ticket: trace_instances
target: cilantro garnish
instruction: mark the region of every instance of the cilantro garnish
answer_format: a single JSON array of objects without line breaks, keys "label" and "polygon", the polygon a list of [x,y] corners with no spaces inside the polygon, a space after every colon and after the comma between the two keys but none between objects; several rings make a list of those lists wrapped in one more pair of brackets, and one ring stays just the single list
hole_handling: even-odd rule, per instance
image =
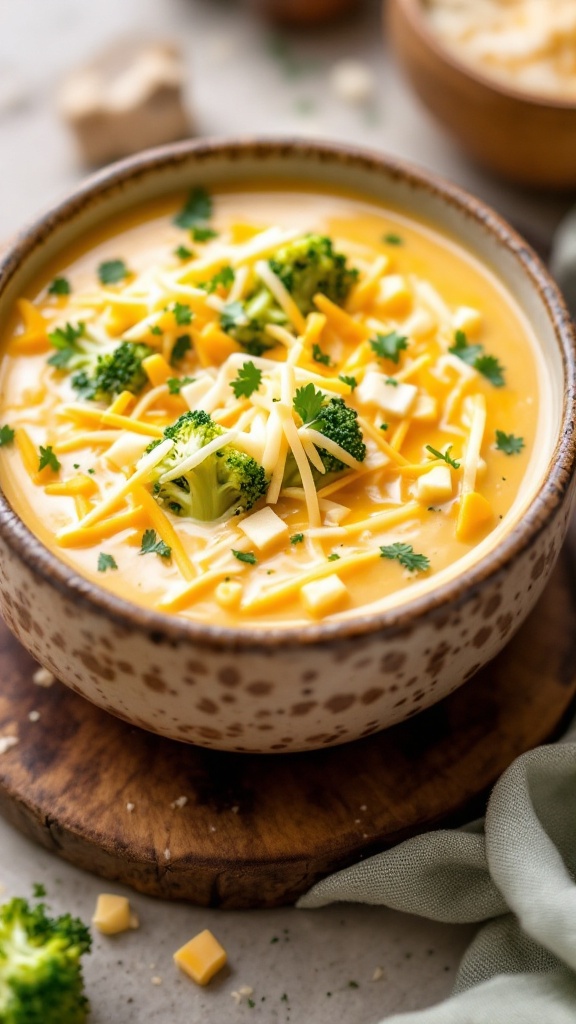
[{"label": "cilantro garnish", "polygon": [[70,295],[71,289],[70,283],[67,278],[63,277],[56,277],[51,283],[48,288],[48,295],[65,296]]},{"label": "cilantro garnish", "polygon": [[389,245],[400,246],[404,244],[404,239],[399,235],[390,231],[382,236],[382,241]]},{"label": "cilantro garnish", "polygon": [[430,562],[426,555],[415,553],[411,544],[397,542],[391,545],[380,547],[381,557],[398,561],[399,564],[411,572],[422,572],[428,570]]},{"label": "cilantro garnish", "polygon": [[334,552],[328,556],[328,561],[333,561],[338,560],[340,559],[340,555],[338,553]]},{"label": "cilantro garnish", "polygon": [[236,398],[249,397],[260,388],[262,377],[262,371],[256,367],[252,361],[246,361],[238,371],[238,375],[230,384]]},{"label": "cilantro garnish", "polygon": [[14,441],[15,431],[8,425],[6,424],[0,427],[0,447],[10,444]]},{"label": "cilantro garnish", "polygon": [[179,395],[183,387],[188,384],[193,382],[195,378],[187,376],[180,378],[171,378],[167,379],[166,383],[168,387],[169,394],[174,395]]},{"label": "cilantro garnish", "polygon": [[173,365],[177,362],[181,361],[185,355],[192,348],[190,336],[187,333],[177,338],[173,347],[171,357],[171,364]]},{"label": "cilantro garnish", "polygon": [[235,280],[235,273],[232,267],[227,265],[223,267],[207,282],[201,285],[208,293],[213,293],[220,285],[225,288],[229,288]]},{"label": "cilantro garnish", "polygon": [[46,466],[56,472],[62,467],[51,445],[45,447],[40,444],[39,451],[39,462],[38,471],[42,471]]},{"label": "cilantro garnish", "polygon": [[174,319],[179,326],[189,325],[192,321],[193,315],[190,305],[177,302],[175,302],[173,309]]},{"label": "cilantro garnish", "polygon": [[204,242],[216,237],[218,233],[213,229],[209,227],[195,226],[191,230],[191,235],[194,241],[199,242]]},{"label": "cilantro garnish", "polygon": [[399,362],[400,352],[407,349],[408,345],[408,337],[402,335],[397,331],[393,331],[385,335],[377,333],[376,338],[370,340],[371,347],[377,356],[388,359],[397,364]]},{"label": "cilantro garnish", "polygon": [[304,533],[294,533],[290,538],[290,544],[295,545],[304,542]]},{"label": "cilantro garnish", "polygon": [[339,375],[339,379],[350,387],[352,391],[357,387],[357,379],[353,376]]},{"label": "cilantro garnish", "polygon": [[322,392],[316,390],[313,383],[310,383],[297,389],[293,401],[293,407],[304,423],[309,423],[314,421],[319,414],[324,404],[324,396]]},{"label": "cilantro garnish", "polygon": [[173,219],[173,223],[184,229],[190,229],[199,224],[202,224],[210,220],[212,213],[212,200],[206,189],[201,186],[197,186],[191,190],[183,207]]},{"label": "cilantro garnish", "polygon": [[524,439],[511,434],[507,434],[500,430],[496,430],[496,448],[507,455],[519,454],[525,445]]},{"label": "cilantro garnish", "polygon": [[504,370],[496,356],[485,355],[482,344],[469,345],[466,334],[462,331],[456,331],[455,336],[455,344],[449,348],[449,352],[455,355],[467,364],[471,366],[484,376],[496,387],[501,387],[505,385]]},{"label": "cilantro garnish", "polygon": [[163,332],[159,325],[157,324],[150,328],[150,333],[156,336],[160,336],[164,333]]},{"label": "cilantro garnish", "polygon": [[323,365],[329,367],[333,365],[331,357],[328,353],[324,353],[318,343],[314,343],[312,347],[312,357],[315,362]]},{"label": "cilantro garnish", "polygon": [[231,549],[234,556],[236,558],[240,561],[248,564],[253,565],[257,564],[257,559],[253,552],[245,552],[233,549]]},{"label": "cilantro garnish", "polygon": [[457,470],[460,468],[460,462],[458,462],[449,455],[454,445],[448,446],[445,453],[443,453],[434,448],[430,445],[426,445],[426,450],[430,452],[435,458],[443,460],[448,465]]},{"label": "cilantro garnish", "polygon": [[122,259],[116,259],[105,261],[98,266],[98,274],[100,281],[103,285],[117,284],[126,279],[130,273],[125,263]]},{"label": "cilantro garnish", "polygon": [[152,529],[147,529],[144,533],[142,538],[141,545],[140,554],[144,554],[153,553],[164,559],[169,559],[171,556],[171,549],[161,538],[157,538],[156,530]]},{"label": "cilantro garnish", "polygon": [[80,350],[77,341],[84,336],[85,330],[85,323],[81,321],[75,325],[67,322],[64,327],[60,327],[53,331],[48,333],[48,338],[50,342],[58,351],[47,360],[48,364],[57,368],[64,368],[68,363],[74,354]]},{"label": "cilantro garnish", "polygon": [[193,252],[184,245],[179,245],[174,251],[174,255],[176,255],[180,260],[184,261],[189,259],[193,257]]},{"label": "cilantro garnish", "polygon": [[99,572],[106,572],[108,569],[115,570],[119,568],[113,556],[102,552],[98,556],[97,568]]}]

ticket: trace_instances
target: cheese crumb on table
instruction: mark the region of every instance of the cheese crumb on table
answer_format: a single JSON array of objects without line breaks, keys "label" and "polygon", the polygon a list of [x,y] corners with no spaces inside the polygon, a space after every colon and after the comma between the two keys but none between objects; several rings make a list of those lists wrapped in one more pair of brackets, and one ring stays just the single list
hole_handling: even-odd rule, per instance
[{"label": "cheese crumb on table", "polygon": [[0,739],[0,755],[5,753],[19,742],[18,737],[14,736],[2,736]]},{"label": "cheese crumb on table", "polygon": [[336,63],[331,70],[330,79],[333,92],[341,99],[352,104],[363,104],[372,97],[374,90],[374,76],[368,65],[359,61],[346,59]]},{"label": "cheese crumb on table", "polygon": [[174,954],[174,962],[199,985],[206,985],[211,979],[225,964],[227,960],[227,955],[224,949],[212,933],[206,929],[194,937]]},{"label": "cheese crumb on table", "polygon": [[48,670],[42,667],[41,667],[35,671],[32,678],[33,683],[38,686],[45,688],[48,688],[52,686],[56,680],[54,675]]},{"label": "cheese crumb on table", "polygon": [[127,897],[111,894],[100,894],[97,899],[96,909],[92,919],[92,924],[101,934],[110,935],[118,934],[139,927],[139,921],[137,917],[131,910]]}]

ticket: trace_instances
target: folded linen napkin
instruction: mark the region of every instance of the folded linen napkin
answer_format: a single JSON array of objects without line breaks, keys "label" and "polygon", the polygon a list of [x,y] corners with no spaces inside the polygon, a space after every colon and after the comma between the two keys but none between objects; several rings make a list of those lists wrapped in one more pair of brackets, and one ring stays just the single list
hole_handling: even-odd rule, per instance
[{"label": "folded linen napkin", "polygon": [[451,998],[431,1009],[389,1017],[385,1024],[576,1024],[576,729],[575,725],[564,743],[540,747],[519,757],[500,779],[489,799],[485,821],[455,831],[443,830],[421,835],[321,881],[297,903],[299,908],[316,908],[335,901],[355,901],[382,905],[444,922],[485,922],[464,956]]}]

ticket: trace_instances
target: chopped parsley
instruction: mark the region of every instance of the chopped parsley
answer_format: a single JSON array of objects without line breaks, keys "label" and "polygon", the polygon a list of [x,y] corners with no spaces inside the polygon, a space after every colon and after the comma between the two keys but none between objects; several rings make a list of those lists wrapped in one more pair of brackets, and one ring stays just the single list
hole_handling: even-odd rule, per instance
[{"label": "chopped parsley", "polygon": [[393,331],[387,334],[376,333],[376,338],[370,340],[370,345],[375,354],[381,358],[385,358],[390,360],[396,364],[398,364],[400,356],[400,352],[407,349],[408,345],[408,338],[397,331]]},{"label": "chopped parsley", "polygon": [[455,355],[468,365],[472,366],[492,384],[496,387],[501,387],[505,385],[504,370],[496,356],[485,354],[481,344],[468,345],[466,333],[458,330],[455,334],[455,344],[449,348],[449,352]]},{"label": "chopped parsley", "polygon": [[525,444],[523,437],[517,437],[512,434],[507,434],[500,430],[496,430],[496,448],[507,455],[512,455],[520,453]]},{"label": "chopped parsley", "polygon": [[48,333],[48,338],[53,347],[58,350],[47,360],[49,365],[60,369],[66,367],[72,356],[79,351],[78,340],[85,335],[85,326],[84,322],[80,321],[75,325],[71,323],[66,323],[64,327],[60,327]]},{"label": "chopped parsley", "polygon": [[323,365],[329,367],[333,365],[331,357],[328,353],[324,353],[318,343],[314,343],[312,347],[312,357],[315,362]]},{"label": "chopped parsley", "polygon": [[254,1000],[250,998],[247,999],[247,1004],[249,1008],[254,1008],[256,1004]]},{"label": "chopped parsley", "polygon": [[99,553],[97,567],[99,572],[105,572],[108,570],[115,570],[119,568],[116,561],[112,555],[101,552]]},{"label": "chopped parsley", "polygon": [[190,305],[177,302],[175,302],[173,309],[174,318],[178,326],[185,326],[191,324],[193,315]]},{"label": "chopped parsley", "polygon": [[207,282],[201,285],[208,293],[214,293],[219,286],[221,286],[228,289],[233,283],[235,278],[235,272],[231,266],[226,265],[219,271]]},{"label": "chopped parsley", "polygon": [[257,559],[253,552],[247,552],[231,549],[234,556],[236,558],[240,561],[252,565],[257,565]]},{"label": "chopped parsley", "polygon": [[386,385],[394,387],[398,387],[399,383],[400,382],[393,377],[387,377],[385,381]]},{"label": "chopped parsley", "polygon": [[453,445],[448,446],[444,454],[430,445],[426,445],[426,450],[430,452],[435,458],[443,460],[448,465],[457,470],[460,468],[460,463],[450,456]]},{"label": "chopped parsley", "polygon": [[211,219],[213,205],[211,197],[204,187],[200,186],[196,186],[191,191],[182,209],[177,213],[173,219],[173,223],[184,229],[191,229],[200,224],[204,224]]},{"label": "chopped parsley", "polygon": [[188,384],[193,382],[195,378],[187,376],[180,378],[168,378],[166,382],[168,389],[170,395],[179,395],[183,387]]},{"label": "chopped parsley", "polygon": [[182,360],[187,352],[192,349],[191,340],[189,334],[184,334],[177,338],[173,347],[170,361],[172,365]]},{"label": "chopped parsley", "polygon": [[183,245],[179,245],[174,251],[174,255],[183,261],[193,258],[193,253],[190,249]]},{"label": "chopped parsley", "polygon": [[328,556],[328,561],[333,561],[338,560],[340,559],[340,555],[338,553],[334,552]]},{"label": "chopped parsley", "polygon": [[101,263],[98,268],[98,274],[101,284],[106,285],[117,284],[123,281],[129,276],[130,272],[122,259],[113,259]]},{"label": "chopped parsley", "polygon": [[156,530],[152,529],[147,529],[144,533],[142,538],[141,545],[140,554],[146,554],[153,553],[164,559],[170,559],[171,555],[171,549],[161,538],[157,538]]},{"label": "chopped parsley", "polygon": [[67,278],[61,276],[53,279],[48,288],[48,294],[58,296],[66,296],[70,294],[71,290],[70,284]]},{"label": "chopped parsley", "polygon": [[391,232],[382,235],[382,240],[385,244],[397,246],[400,246],[404,244],[404,239],[398,234]]},{"label": "chopped parsley", "polygon": [[153,335],[158,336],[162,336],[163,333],[162,330],[158,324],[157,324],[150,328],[150,333]]},{"label": "chopped parsley", "polygon": [[38,471],[40,471],[47,467],[56,472],[62,467],[51,445],[44,447],[40,444],[39,451],[39,462]]},{"label": "chopped parsley", "polygon": [[14,441],[15,431],[7,424],[0,427],[0,447],[10,444]]},{"label": "chopped parsley", "polygon": [[33,883],[32,890],[34,898],[39,900],[45,898],[47,894],[46,889],[44,885],[40,883]]},{"label": "chopped parsley", "polygon": [[380,424],[379,429],[383,431],[387,431],[389,428],[389,424],[386,422],[384,422]]},{"label": "chopped parsley", "polygon": [[191,230],[191,235],[194,241],[199,242],[204,242],[216,237],[218,233],[213,229],[207,226],[196,225]]},{"label": "chopped parsley", "polygon": [[290,544],[295,545],[304,542],[304,533],[296,533],[290,536]]},{"label": "chopped parsley", "polygon": [[309,423],[315,420],[319,414],[324,404],[324,397],[323,393],[315,388],[313,383],[310,383],[297,389],[293,401],[293,407],[304,423]]},{"label": "chopped parsley", "polygon": [[246,361],[238,371],[238,375],[230,384],[236,398],[244,397],[249,398],[253,393],[259,389],[262,378],[262,371],[254,365],[253,361]]},{"label": "chopped parsley", "polygon": [[357,379],[353,376],[339,375],[339,379],[350,387],[353,392],[357,386]]},{"label": "chopped parsley", "polygon": [[430,562],[426,555],[415,553],[412,545],[405,543],[397,542],[391,545],[380,547],[381,557],[396,561],[410,572],[422,572],[428,570]]},{"label": "chopped parsley", "polygon": [[348,987],[352,989],[358,989],[359,987],[359,983],[354,980],[352,980],[348,982]]}]

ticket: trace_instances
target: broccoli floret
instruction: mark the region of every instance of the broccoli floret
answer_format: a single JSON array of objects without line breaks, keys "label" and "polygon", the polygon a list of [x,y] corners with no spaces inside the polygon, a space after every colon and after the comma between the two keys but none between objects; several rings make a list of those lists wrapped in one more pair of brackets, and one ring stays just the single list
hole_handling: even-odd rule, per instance
[{"label": "broccoli floret", "polygon": [[262,287],[250,295],[245,302],[235,301],[224,306],[221,315],[221,328],[229,334],[251,355],[260,356],[268,349],[275,347],[276,340],[266,333],[266,326],[273,324],[284,326],[288,323],[285,314],[267,288]]},{"label": "broccoli floret", "polygon": [[81,398],[97,401],[106,401],[126,390],[137,395],[144,387],[149,380],[142,366],[142,361],[153,353],[148,346],[124,341],[111,353],[104,355],[100,354],[90,361],[86,369],[83,369],[72,377],[72,385]]},{"label": "broccoli floret", "polygon": [[[340,398],[325,400],[318,411],[314,411],[313,418],[304,424],[319,432],[336,443],[359,462],[365,461],[366,447],[358,421],[358,414]],[[324,449],[319,448],[318,452],[325,469],[325,474],[320,473],[313,465],[310,466],[315,485],[318,489],[328,484],[344,472],[349,471],[350,467]],[[301,477],[293,453],[289,452],[283,478],[283,487],[301,486]],[[295,409],[305,422],[305,408],[298,400],[298,391],[295,400]]]},{"label": "broccoli floret", "polygon": [[313,297],[320,292],[340,306],[344,303],[357,276],[357,271],[348,267],[345,255],[335,252],[331,238],[315,234],[311,234],[281,248],[269,262],[272,270],[280,279],[293,298],[304,317],[314,309]]},{"label": "broccoli floret", "polygon": [[5,1024],[83,1024],[87,1019],[89,1005],[85,995],[80,961],[82,956],[91,949],[91,938],[88,930],[80,920],[67,914],[56,919],[48,917],[43,903],[33,906],[24,899],[16,898],[0,907],[0,1020]]},{"label": "broccoli floret", "polygon": [[[155,498],[177,515],[203,521],[210,521],[247,511],[266,493],[268,482],[263,468],[253,458],[229,444],[212,453],[200,463],[173,480],[161,483],[160,478],[213,440],[227,432],[202,411],[185,412],[172,426],[165,428],[164,437],[174,440],[174,447],[155,468],[152,479]],[[151,451],[160,441],[148,446]]]}]

